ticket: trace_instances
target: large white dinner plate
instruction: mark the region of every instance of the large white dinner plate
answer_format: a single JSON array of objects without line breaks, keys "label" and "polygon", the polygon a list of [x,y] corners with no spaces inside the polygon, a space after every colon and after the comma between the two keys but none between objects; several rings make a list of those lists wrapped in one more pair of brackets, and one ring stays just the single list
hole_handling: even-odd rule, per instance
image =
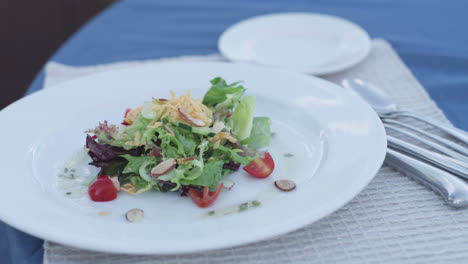
[{"label": "large white dinner plate", "polygon": [[278,13],[253,17],[233,25],[223,32],[218,43],[218,48],[223,55],[233,61],[247,61],[265,65],[280,67],[311,74],[321,75],[336,72],[351,67],[364,59],[370,50],[371,45],[369,36],[362,28],[350,21],[337,17],[328,15],[311,13]]},{"label": "large white dinner plate", "polygon": [[[280,235],[312,223],[336,210],[349,201],[369,183],[383,162],[386,148],[385,132],[376,114],[360,99],[330,82],[296,73],[241,64],[207,63],[161,63],[102,73],[68,82],[36,93],[14,103],[0,112],[2,146],[0,153],[2,164],[0,202],[0,219],[17,228],[38,237],[80,248],[119,253],[162,254],[194,252],[239,245]],[[83,146],[85,139],[84,129],[93,127],[100,121],[120,122],[126,107],[134,107],[153,97],[168,97],[170,88],[180,94],[191,89],[193,96],[202,96],[209,87],[209,79],[220,75],[230,82],[243,80],[248,93],[257,97],[256,115],[271,116],[274,136],[269,150],[276,162],[276,169],[270,178],[258,179],[251,177],[241,170],[230,177],[237,183],[231,191],[224,191],[211,209],[201,209],[195,206],[189,198],[172,193],[151,192],[136,197],[121,193],[115,201],[104,203],[91,202],[86,195],[80,199],[71,199],[55,186],[56,176],[62,165]],[[242,212],[225,216],[207,216],[208,210],[224,208],[255,199],[261,201],[262,205]],[[273,181],[281,178],[293,179],[297,184],[297,189],[287,194],[274,188]],[[141,208],[146,212],[143,222],[129,223],[124,220],[123,214],[131,208]],[[97,215],[102,211],[111,212],[106,216]],[[285,157],[284,153],[292,153],[294,157]],[[85,165],[77,174],[87,171]]]}]

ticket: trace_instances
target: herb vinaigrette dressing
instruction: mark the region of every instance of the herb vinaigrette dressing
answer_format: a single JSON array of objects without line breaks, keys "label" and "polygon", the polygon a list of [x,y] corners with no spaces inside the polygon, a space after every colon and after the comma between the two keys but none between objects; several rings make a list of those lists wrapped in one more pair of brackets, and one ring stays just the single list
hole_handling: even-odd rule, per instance
[{"label": "herb vinaigrette dressing", "polygon": [[70,156],[57,170],[56,179],[56,184],[57,190],[61,193],[66,197],[74,199],[78,199],[83,197],[87,194],[88,184],[98,172],[98,169],[88,165],[91,160],[88,155],[86,148],[82,148],[77,151]]}]

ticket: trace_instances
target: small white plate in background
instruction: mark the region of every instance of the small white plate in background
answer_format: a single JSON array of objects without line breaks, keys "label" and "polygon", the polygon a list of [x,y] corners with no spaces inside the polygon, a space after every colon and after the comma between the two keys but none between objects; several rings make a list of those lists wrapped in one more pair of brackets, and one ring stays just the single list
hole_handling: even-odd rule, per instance
[{"label": "small white plate in background", "polygon": [[310,74],[321,75],[340,71],[353,66],[364,59],[369,52],[371,44],[368,34],[359,26],[345,19],[327,15],[310,13],[282,13],[254,17],[235,24],[228,28],[221,36],[218,43],[218,48],[223,55],[233,61],[243,61],[252,62],[264,65],[279,67]]}]

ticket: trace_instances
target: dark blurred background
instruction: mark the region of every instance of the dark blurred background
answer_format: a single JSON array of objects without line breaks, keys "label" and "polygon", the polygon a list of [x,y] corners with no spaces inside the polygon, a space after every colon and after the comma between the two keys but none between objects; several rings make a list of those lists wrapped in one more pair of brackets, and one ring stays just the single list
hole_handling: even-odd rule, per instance
[{"label": "dark blurred background", "polygon": [[114,0],[0,0],[0,81],[0,109],[21,97],[37,73],[50,56],[57,50],[64,41],[91,18],[114,2]]}]

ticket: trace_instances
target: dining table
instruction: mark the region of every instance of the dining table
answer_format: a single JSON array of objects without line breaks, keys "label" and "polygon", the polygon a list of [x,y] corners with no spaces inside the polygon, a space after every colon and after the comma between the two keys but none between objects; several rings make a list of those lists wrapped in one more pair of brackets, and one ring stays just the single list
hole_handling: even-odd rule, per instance
[{"label": "dining table", "polygon": [[[295,0],[288,1],[276,0],[265,1],[257,0],[219,1],[213,0],[200,0],[196,1],[182,0],[165,1],[159,0],[122,0],[115,3],[92,19],[66,41],[49,60],[73,66],[85,66],[127,61],[135,61],[187,55],[205,55],[218,53],[217,42],[222,32],[232,24],[253,16],[282,12],[307,12],[329,14],[347,19],[359,25],[367,31],[371,38],[380,38],[389,42],[408,67],[453,125],[464,130],[468,130],[468,17],[465,13],[468,9],[468,1],[462,0],[439,1],[435,0]],[[0,222],[0,263],[7,264],[26,263],[37,264],[43,262],[43,240],[25,233],[10,226]],[[42,69],[31,84],[26,95],[34,93],[42,89],[44,85],[44,69]]]}]

